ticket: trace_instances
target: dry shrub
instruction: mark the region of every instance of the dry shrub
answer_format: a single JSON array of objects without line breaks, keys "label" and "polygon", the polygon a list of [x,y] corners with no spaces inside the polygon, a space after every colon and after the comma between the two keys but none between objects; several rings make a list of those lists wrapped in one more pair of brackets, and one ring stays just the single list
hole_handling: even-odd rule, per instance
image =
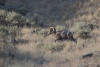
[{"label": "dry shrub", "polygon": [[37,48],[45,49],[47,51],[55,52],[62,51],[65,46],[65,44],[58,42],[54,43],[56,42],[49,43],[51,42],[49,42],[45,44],[45,42],[38,42],[37,44]]},{"label": "dry shrub", "polygon": [[56,25],[56,27],[55,27],[57,31],[60,30],[65,30],[67,28],[64,26],[60,25]]},{"label": "dry shrub", "polygon": [[9,24],[10,25],[22,27],[25,26],[30,27],[34,25],[34,23],[30,18],[23,16],[20,14],[13,11],[9,11],[0,9],[0,21],[2,21],[2,23],[6,24],[4,23],[8,24],[6,26]]},{"label": "dry shrub", "polygon": [[92,24],[88,24],[85,22],[77,22],[76,24],[75,22],[71,29],[71,31],[75,32],[76,33],[78,37],[85,38],[91,37],[90,36],[90,35],[93,29],[94,28]]},{"label": "dry shrub", "polygon": [[42,29],[36,33],[39,33],[37,34],[44,36],[44,37],[48,35],[48,29]]}]

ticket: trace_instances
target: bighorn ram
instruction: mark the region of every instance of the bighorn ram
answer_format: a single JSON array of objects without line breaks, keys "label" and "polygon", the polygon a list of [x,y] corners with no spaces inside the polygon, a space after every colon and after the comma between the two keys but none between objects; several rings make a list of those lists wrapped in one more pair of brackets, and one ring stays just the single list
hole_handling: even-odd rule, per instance
[{"label": "bighorn ram", "polygon": [[62,40],[66,39],[71,40],[77,43],[76,39],[74,39],[73,35],[74,33],[68,30],[55,31],[57,30],[53,27],[50,27],[49,34],[54,34],[56,38],[55,41],[60,40]]}]

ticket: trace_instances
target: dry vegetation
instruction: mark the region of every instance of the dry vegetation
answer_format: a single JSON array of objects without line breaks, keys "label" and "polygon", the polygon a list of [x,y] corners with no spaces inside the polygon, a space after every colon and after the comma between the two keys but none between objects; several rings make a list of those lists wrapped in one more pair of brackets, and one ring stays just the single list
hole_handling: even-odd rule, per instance
[{"label": "dry vegetation", "polygon": [[[32,0],[34,1],[28,0],[21,0],[23,1],[15,0],[0,0],[0,67],[100,67],[100,26],[99,28],[100,22],[100,14],[99,16],[100,8],[100,1],[98,0],[67,0],[52,0],[54,1],[48,0]],[[73,32],[74,32],[74,36],[77,40],[77,45],[75,42],[68,40],[60,40],[56,42],[55,41],[55,37],[52,35],[48,35],[49,29],[50,26],[54,26],[57,30],[57,31],[67,29]]]}]

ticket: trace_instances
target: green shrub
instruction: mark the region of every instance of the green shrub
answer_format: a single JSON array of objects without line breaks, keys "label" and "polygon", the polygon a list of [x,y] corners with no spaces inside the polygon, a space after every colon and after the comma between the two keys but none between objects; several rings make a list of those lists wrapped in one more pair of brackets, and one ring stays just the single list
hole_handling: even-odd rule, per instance
[{"label": "green shrub", "polygon": [[66,27],[61,25],[56,25],[56,27],[55,27],[57,31],[59,30],[63,30],[67,28]]}]

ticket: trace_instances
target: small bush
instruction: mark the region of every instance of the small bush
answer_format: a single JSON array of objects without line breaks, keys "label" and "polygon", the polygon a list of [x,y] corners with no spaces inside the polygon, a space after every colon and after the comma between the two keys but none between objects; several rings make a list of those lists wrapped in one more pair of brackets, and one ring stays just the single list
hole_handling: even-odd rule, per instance
[{"label": "small bush", "polygon": [[72,31],[78,34],[78,36],[83,38],[86,37],[90,36],[90,34],[92,31],[93,30],[90,25],[85,22],[76,22],[78,23],[74,23],[73,27],[71,28],[71,32]]},{"label": "small bush", "polygon": [[3,16],[6,15],[7,11],[0,9],[0,16],[3,15]]},{"label": "small bush", "polygon": [[55,27],[58,32],[58,30],[62,30],[66,29],[66,27],[61,25],[58,25]]},{"label": "small bush", "polygon": [[0,26],[0,34],[6,34],[6,36],[9,32],[6,27]]},{"label": "small bush", "polygon": [[9,25],[13,25],[20,26],[21,27],[26,26],[30,27],[34,25],[34,23],[30,18],[23,16],[20,14],[13,11],[8,11],[0,9],[0,22],[1,20],[4,25],[6,24],[6,27],[9,23]]},{"label": "small bush", "polygon": [[40,34],[44,36],[44,37],[48,35],[48,29],[40,29],[42,30],[38,31],[38,34]]},{"label": "small bush", "polygon": [[7,12],[6,18],[5,19],[10,22],[11,22],[16,19],[13,18],[18,15],[17,13],[12,11],[13,12]]}]

